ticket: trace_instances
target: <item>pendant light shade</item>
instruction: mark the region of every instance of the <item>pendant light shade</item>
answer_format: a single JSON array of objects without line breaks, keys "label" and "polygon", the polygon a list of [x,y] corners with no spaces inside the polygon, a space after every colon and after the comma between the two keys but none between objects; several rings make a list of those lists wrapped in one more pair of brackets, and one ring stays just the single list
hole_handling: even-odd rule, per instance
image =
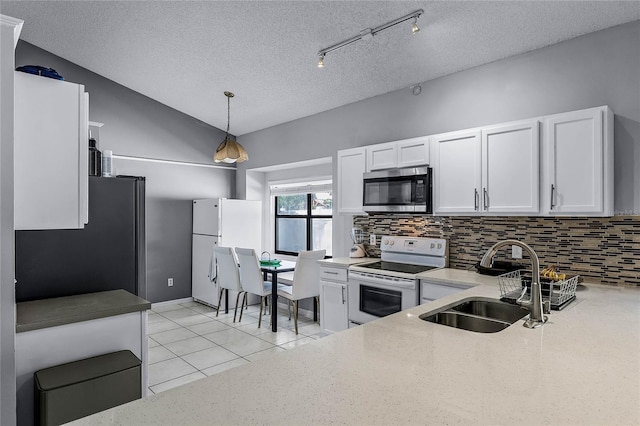
[{"label": "pendant light shade", "polygon": [[228,120],[226,134],[225,138],[216,150],[213,158],[215,163],[221,162],[228,163],[243,162],[248,160],[248,155],[245,149],[229,135],[230,113],[230,98],[235,97],[232,92],[225,91],[224,93],[228,100]]}]

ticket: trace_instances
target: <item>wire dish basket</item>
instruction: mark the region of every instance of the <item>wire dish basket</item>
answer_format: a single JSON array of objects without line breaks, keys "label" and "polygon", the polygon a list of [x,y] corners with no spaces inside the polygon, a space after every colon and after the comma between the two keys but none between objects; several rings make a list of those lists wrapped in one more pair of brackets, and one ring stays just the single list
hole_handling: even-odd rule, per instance
[{"label": "wire dish basket", "polygon": [[[542,296],[544,301],[549,300],[551,305],[551,309],[560,310],[574,300],[579,277],[579,274],[561,281],[541,281],[542,291]],[[527,287],[527,294],[530,294],[531,282],[531,275],[529,271],[517,270],[498,276],[498,281],[501,294],[501,300],[513,303],[522,295],[523,288]]]}]

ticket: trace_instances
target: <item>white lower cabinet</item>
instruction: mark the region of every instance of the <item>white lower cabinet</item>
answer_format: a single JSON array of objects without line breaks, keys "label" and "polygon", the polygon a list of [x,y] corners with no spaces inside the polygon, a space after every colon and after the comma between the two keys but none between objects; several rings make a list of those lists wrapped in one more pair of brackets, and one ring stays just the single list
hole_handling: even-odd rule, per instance
[{"label": "white lower cabinet", "polygon": [[[320,326],[325,331],[332,332],[336,332],[348,329],[349,325],[348,316],[348,295],[346,279],[347,270],[343,268],[321,267],[320,294]],[[334,279],[339,281],[329,281]],[[344,281],[340,280],[344,277]]]},{"label": "white lower cabinet", "polygon": [[62,229],[83,228],[88,221],[88,96],[81,85],[15,71],[15,127],[14,156],[15,230]]}]

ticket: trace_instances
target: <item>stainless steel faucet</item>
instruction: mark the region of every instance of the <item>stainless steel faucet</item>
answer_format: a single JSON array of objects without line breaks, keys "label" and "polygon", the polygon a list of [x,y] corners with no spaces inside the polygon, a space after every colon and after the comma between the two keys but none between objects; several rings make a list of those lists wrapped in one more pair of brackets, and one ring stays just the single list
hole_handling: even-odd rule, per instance
[{"label": "stainless steel faucet", "polygon": [[[531,294],[529,300],[522,300],[526,293],[527,288],[524,287],[522,294],[516,301],[517,304],[526,308],[530,311],[529,317],[523,325],[528,328],[536,328],[541,326],[548,320],[543,309],[545,306],[542,301],[542,288],[540,282],[539,260],[537,255],[533,249],[528,245],[517,240],[503,240],[493,245],[484,255],[480,263],[481,267],[491,267],[492,260],[498,250],[506,246],[515,245],[520,247],[527,253],[531,260],[532,273]],[[548,313],[550,307],[546,306],[546,312]]]}]

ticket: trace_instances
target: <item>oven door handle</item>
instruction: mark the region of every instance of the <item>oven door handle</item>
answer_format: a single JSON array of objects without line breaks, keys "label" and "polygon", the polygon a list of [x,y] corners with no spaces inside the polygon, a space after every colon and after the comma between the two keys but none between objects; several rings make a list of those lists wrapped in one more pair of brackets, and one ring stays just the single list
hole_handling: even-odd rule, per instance
[{"label": "oven door handle", "polygon": [[395,288],[412,289],[416,289],[416,282],[412,280],[408,282],[400,281],[394,281],[381,278],[364,277],[360,276],[353,276],[353,281],[359,285],[360,284],[383,287],[391,289]]}]

